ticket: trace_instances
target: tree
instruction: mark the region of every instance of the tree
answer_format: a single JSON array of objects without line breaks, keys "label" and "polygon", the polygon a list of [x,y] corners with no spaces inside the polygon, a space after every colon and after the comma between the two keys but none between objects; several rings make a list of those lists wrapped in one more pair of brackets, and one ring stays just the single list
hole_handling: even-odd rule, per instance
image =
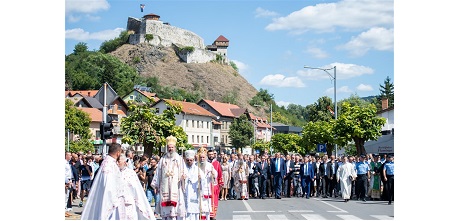
[{"label": "tree", "polygon": [[288,125],[290,122],[288,118],[280,114],[282,113],[278,112],[272,112],[272,121],[275,122],[276,122]]},{"label": "tree", "polygon": [[88,53],[71,54],[66,57],[65,73],[66,79],[69,89],[74,90],[94,90],[99,88],[105,82],[109,83],[120,96],[124,96],[131,91],[135,84],[140,83],[140,78],[136,70],[123,62],[114,56],[109,54],[105,54],[98,52],[86,52]]},{"label": "tree", "polygon": [[252,124],[248,120],[247,116],[243,113],[239,118],[235,118],[233,122],[230,126],[229,137],[230,137],[232,146],[238,149],[250,145],[250,141],[254,134],[254,128]]},{"label": "tree", "polygon": [[266,142],[258,140],[258,141],[255,142],[252,146],[253,149],[255,150],[259,150],[261,154],[264,152],[265,152],[269,153],[268,152],[270,149],[270,142]]},{"label": "tree", "polygon": [[78,139],[74,141],[69,142],[70,146],[69,150],[72,152],[76,152],[81,151],[87,152],[89,150],[94,151],[94,147],[89,140],[91,139],[91,133],[89,129],[90,123],[91,123],[91,119],[87,113],[76,108],[71,100],[67,99],[65,101],[65,128],[66,143],[68,138],[67,133],[68,129],[74,137],[78,137]]},{"label": "tree", "polygon": [[84,53],[88,51],[88,47],[86,43],[82,42],[80,42],[76,44],[73,51],[74,54],[79,54]]},{"label": "tree", "polygon": [[328,110],[328,105],[333,111],[334,109],[334,105],[332,102],[331,98],[327,97],[328,96],[324,96],[320,98],[314,104],[308,105],[306,106],[307,118],[308,121],[316,122],[317,121],[324,121],[328,122],[329,120],[334,119],[334,115]]},{"label": "tree", "polygon": [[364,147],[364,142],[370,140],[377,140],[380,135],[381,137],[381,130],[387,119],[380,117],[376,116],[377,111],[375,105],[371,104],[364,106],[352,106],[347,102],[343,102],[341,113],[338,118],[334,126],[334,130],[337,134],[337,142],[343,146],[347,145],[349,141],[354,141],[358,154],[366,154]]},{"label": "tree", "polygon": [[129,116],[123,118],[120,127],[123,134],[122,142],[132,145],[141,144],[144,146],[144,154],[150,157],[153,153],[160,154],[161,147],[166,145],[166,137],[171,135],[177,138],[177,146],[179,150],[183,147],[187,149],[191,148],[191,145],[187,144],[187,136],[182,127],[175,125],[176,120],[175,115],[181,112],[182,107],[166,103],[170,108],[166,110],[161,114],[156,115],[156,110],[150,106],[154,102],[149,102],[145,104],[136,104],[133,102],[129,102]]},{"label": "tree", "polygon": [[282,152],[283,154],[287,154],[288,152],[292,152],[299,153],[303,155],[306,152],[300,146],[301,136],[294,134],[288,133],[290,134],[276,133],[271,139],[271,143],[274,151],[277,152]]},{"label": "tree", "polygon": [[129,39],[129,35],[128,31],[123,31],[118,35],[120,36],[111,40],[104,41],[101,45],[99,49],[100,52],[103,53],[109,53],[116,50],[119,47],[127,43]]},{"label": "tree", "polygon": [[388,107],[390,107],[394,106],[394,84],[390,82],[391,80],[388,75],[384,82],[384,85],[380,85],[380,94],[378,98],[380,104],[383,98],[387,98],[388,100]]},{"label": "tree", "polygon": [[316,144],[326,144],[327,155],[331,156],[334,149],[335,140],[334,138],[333,125],[335,120],[331,120],[328,122],[324,121],[308,122],[303,128],[302,132],[302,136],[303,144],[306,145],[307,152],[316,152]]}]

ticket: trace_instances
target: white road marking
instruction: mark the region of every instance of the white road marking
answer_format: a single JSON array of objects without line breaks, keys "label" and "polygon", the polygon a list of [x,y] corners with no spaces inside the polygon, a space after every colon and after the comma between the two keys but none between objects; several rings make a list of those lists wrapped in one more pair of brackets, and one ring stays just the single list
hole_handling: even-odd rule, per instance
[{"label": "white road marking", "polygon": [[320,215],[316,214],[301,214],[305,219],[310,220],[326,220],[325,218]]},{"label": "white road marking", "polygon": [[274,213],[277,211],[233,211],[233,213]]},{"label": "white road marking", "polygon": [[243,200],[243,202],[247,210],[248,211],[253,212],[252,208],[250,206],[246,200]]},{"label": "white road marking", "polygon": [[313,210],[288,210],[289,213],[308,213],[313,212]]},{"label": "white road marking", "polygon": [[233,220],[251,220],[251,216],[249,215],[233,215],[232,221]]},{"label": "white road marking", "polygon": [[318,200],[320,199],[314,199],[317,200],[336,209],[339,211],[326,211],[329,212],[341,212],[348,213],[348,212],[335,206],[324,201]]},{"label": "white road marking", "polygon": [[267,215],[268,219],[271,220],[288,220],[288,219],[285,215],[281,214],[283,215]]},{"label": "white road marking", "polygon": [[336,215],[339,217],[344,220],[361,220],[360,218],[353,215]]},{"label": "white road marking", "polygon": [[393,217],[386,215],[370,215],[373,217],[380,220],[394,220],[394,217]]}]

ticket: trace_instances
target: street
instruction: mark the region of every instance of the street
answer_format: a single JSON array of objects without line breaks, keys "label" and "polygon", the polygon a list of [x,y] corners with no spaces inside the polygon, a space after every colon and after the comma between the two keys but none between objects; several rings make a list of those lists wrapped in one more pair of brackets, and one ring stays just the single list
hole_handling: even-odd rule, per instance
[{"label": "street", "polygon": [[372,220],[394,220],[394,203],[388,206],[387,201],[367,201],[367,202],[352,200],[345,204],[341,198],[312,198],[308,199],[292,197],[292,198],[273,199],[273,198],[263,200],[261,199],[250,199],[246,201],[237,200],[219,201],[219,207],[217,215],[217,220],[307,220]]},{"label": "street", "polygon": [[[217,220],[394,220],[394,203],[388,206],[387,201],[372,201],[362,202],[364,201],[351,200],[346,204],[341,198],[312,198],[308,199],[292,197],[293,198],[284,198],[280,199],[268,198],[264,200],[260,199],[250,199],[246,201],[238,200],[219,201],[219,206],[217,214]],[[72,213],[76,214],[65,219],[70,220],[80,219],[81,212],[84,207],[78,207],[79,200],[75,200]]]}]

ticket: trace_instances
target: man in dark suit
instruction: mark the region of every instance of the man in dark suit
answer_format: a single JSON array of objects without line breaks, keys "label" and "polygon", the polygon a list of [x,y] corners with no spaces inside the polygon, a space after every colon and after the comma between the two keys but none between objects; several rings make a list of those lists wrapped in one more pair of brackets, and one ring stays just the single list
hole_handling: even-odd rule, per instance
[{"label": "man in dark suit", "polygon": [[261,160],[260,162],[256,164],[256,172],[258,176],[259,180],[259,186],[260,194],[259,198],[263,199],[267,196],[266,193],[266,185],[268,177],[269,171],[268,164],[266,161],[266,156],[265,154],[261,156]]},{"label": "man in dark suit", "polygon": [[279,152],[275,154],[275,158],[272,159],[271,166],[271,177],[272,177],[274,181],[275,193],[275,198],[277,199],[281,199],[281,195],[280,197],[281,192],[282,180],[286,173],[285,169],[286,167],[284,159],[280,157],[280,153]]},{"label": "man in dark suit", "polygon": [[249,169],[248,180],[248,187],[249,193],[251,197],[255,197],[256,196],[255,185],[255,179],[257,179],[257,175],[255,170],[257,162],[255,162],[254,157],[254,155],[250,155],[249,157],[249,161],[245,163],[247,163]]},{"label": "man in dark suit", "polygon": [[305,194],[307,199],[311,198],[310,197],[310,187],[311,183],[315,181],[316,177],[315,174],[315,170],[316,166],[311,163],[310,160],[310,156],[308,155],[307,154],[304,158],[304,163],[301,165],[300,170],[301,179],[301,183],[303,190],[304,194]]},{"label": "man in dark suit", "polygon": [[285,167],[286,175],[287,176],[283,176],[284,187],[283,192],[286,197],[290,198],[291,196],[291,189],[293,177],[294,164],[294,160],[292,158],[291,160],[291,155],[286,155]]},{"label": "man in dark suit", "polygon": [[338,162],[336,162],[335,157],[334,155],[331,155],[330,160],[328,163],[328,167],[331,175],[329,178],[329,181],[330,183],[328,191],[330,196],[332,197],[333,195],[333,190],[336,198],[338,195],[337,186],[338,184],[336,176],[336,173],[338,169]]},{"label": "man in dark suit", "polygon": [[322,158],[322,162],[319,167],[322,185],[322,192],[323,198],[328,198],[328,191],[330,183],[331,177],[331,173],[330,164],[329,164],[327,155],[324,155]]}]

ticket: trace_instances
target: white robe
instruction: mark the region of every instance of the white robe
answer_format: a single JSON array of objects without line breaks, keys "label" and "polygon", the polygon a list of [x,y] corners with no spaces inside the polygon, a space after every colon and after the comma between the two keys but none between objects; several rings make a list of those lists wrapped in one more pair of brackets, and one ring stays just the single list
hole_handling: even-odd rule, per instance
[{"label": "white robe", "polygon": [[[182,188],[180,180],[183,174],[184,162],[181,156],[174,152],[170,158],[166,155],[161,158],[159,162],[153,179],[151,185],[153,188],[157,189],[160,197],[160,201],[156,209],[159,214],[164,218],[170,218],[175,217],[178,219],[185,217],[185,209],[183,191],[178,191]],[[170,205],[170,203],[176,203],[176,205]]]},{"label": "white robe", "polygon": [[[186,165],[184,168],[184,173],[186,174],[186,178],[184,182],[184,191],[186,214],[185,220],[199,220],[200,208],[200,202],[201,204],[201,215],[206,217],[208,221],[210,218],[210,213],[212,210],[211,194],[212,196],[211,188],[211,184],[217,184],[217,172],[211,163],[205,161],[206,165],[204,171],[199,168],[195,162],[189,169]],[[201,189],[199,189],[199,180],[201,183]],[[200,200],[199,194],[202,198]],[[200,180],[198,174],[200,174]]]},{"label": "white robe", "polygon": [[352,181],[348,178],[351,176],[354,178],[358,177],[357,176],[355,169],[354,171],[354,167],[351,163],[347,162],[341,165],[340,165],[338,169],[336,174],[337,178],[338,181],[339,179],[342,196],[343,199],[350,199],[351,195],[351,193]]},{"label": "white robe", "polygon": [[122,200],[123,189],[122,182],[121,173],[115,159],[109,155],[107,155],[99,169],[100,170],[94,178],[92,186],[88,196],[86,204],[81,216],[81,220],[118,220],[123,216],[122,212],[124,211]]},{"label": "white robe", "polygon": [[155,219],[153,211],[147,198],[145,192],[135,171],[126,167],[121,170],[124,187],[123,197],[125,205],[125,210],[124,217],[121,217],[121,219],[126,220],[148,220]]}]

